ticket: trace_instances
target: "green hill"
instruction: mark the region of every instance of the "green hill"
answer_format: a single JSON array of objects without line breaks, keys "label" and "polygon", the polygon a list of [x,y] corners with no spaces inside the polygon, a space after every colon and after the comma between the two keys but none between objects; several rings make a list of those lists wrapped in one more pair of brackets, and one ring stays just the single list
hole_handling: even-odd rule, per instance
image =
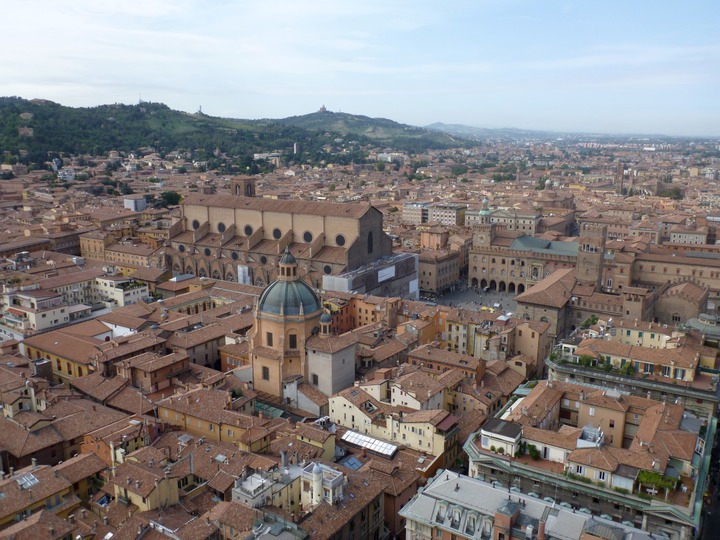
[{"label": "green hill", "polygon": [[332,112],[323,110],[305,115],[286,118],[274,121],[287,125],[317,131],[333,132],[345,135],[353,135],[367,138],[379,145],[383,145],[399,150],[418,152],[430,149],[441,149],[462,146],[466,143],[438,130],[431,130],[399,123],[385,118],[371,118],[366,116]]},{"label": "green hill", "polygon": [[[17,97],[0,97],[0,152],[25,156],[24,161],[35,163],[47,161],[49,153],[102,156],[110,150],[133,152],[143,148],[152,148],[162,154],[175,150],[188,150],[196,159],[212,158],[217,149],[244,168],[254,153],[275,152],[286,154],[289,161],[312,163],[323,161],[327,163],[363,162],[368,146],[383,146],[402,151],[417,152],[432,148],[445,148],[459,145],[449,135],[397,123],[390,120],[340,113],[317,113],[278,120],[247,120],[212,117],[200,113],[192,114],[174,110],[161,103],[142,103],[135,105],[114,104],[85,108],[68,107],[46,100],[28,100]],[[299,144],[300,154],[291,154],[294,143]]]},{"label": "green hill", "polygon": [[241,156],[258,152],[267,152],[291,148],[294,142],[319,145],[317,136],[302,129],[273,123],[217,118],[201,114],[190,114],[173,110],[162,104],[152,103],[104,105],[90,108],[77,108],[67,107],[45,100],[27,100],[14,98],[0,98],[0,150],[15,153],[20,149],[32,153],[63,152],[72,154],[104,155],[108,150],[131,151],[150,146],[162,153],[179,149],[191,150],[210,155],[217,148],[231,156]]}]

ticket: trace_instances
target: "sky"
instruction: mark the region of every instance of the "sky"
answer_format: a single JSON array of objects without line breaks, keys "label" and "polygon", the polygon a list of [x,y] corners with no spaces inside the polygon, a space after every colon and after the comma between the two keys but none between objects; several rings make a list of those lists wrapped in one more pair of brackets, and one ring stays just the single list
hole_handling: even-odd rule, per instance
[{"label": "sky", "polygon": [[111,103],[163,102],[173,109],[234,118],[280,118],[316,112],[323,104],[328,110],[385,118],[421,127],[435,122],[481,126],[580,132],[720,136],[720,0],[633,0],[560,1],[544,0],[15,0],[3,6],[0,64],[0,95],[47,99],[69,106],[92,106]]}]

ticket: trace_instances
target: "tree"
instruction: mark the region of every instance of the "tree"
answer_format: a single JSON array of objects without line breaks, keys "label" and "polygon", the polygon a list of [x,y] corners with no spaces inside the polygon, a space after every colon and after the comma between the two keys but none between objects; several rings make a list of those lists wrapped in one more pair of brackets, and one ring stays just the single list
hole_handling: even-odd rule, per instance
[{"label": "tree", "polygon": [[452,167],[451,172],[454,176],[460,176],[465,174],[469,171],[467,166],[462,164],[459,164]]},{"label": "tree", "polygon": [[165,191],[160,194],[160,200],[154,203],[160,207],[166,208],[166,207],[178,204],[182,198],[180,194],[174,191]]},{"label": "tree", "polygon": [[668,190],[663,191],[658,194],[658,196],[663,197],[669,198],[675,200],[681,200],[684,198],[684,194],[679,187],[675,187]]},{"label": "tree", "polygon": [[384,162],[380,161],[376,163],[376,169],[381,172],[384,171],[386,166]]}]

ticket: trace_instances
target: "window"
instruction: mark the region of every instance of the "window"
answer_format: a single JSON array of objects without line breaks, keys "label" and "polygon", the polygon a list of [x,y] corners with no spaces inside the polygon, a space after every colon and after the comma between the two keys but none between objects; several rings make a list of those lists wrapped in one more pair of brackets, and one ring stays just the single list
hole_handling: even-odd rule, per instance
[{"label": "window", "polygon": [[295,334],[290,334],[289,337],[289,348],[292,349],[297,349],[297,335]]},{"label": "window", "polygon": [[582,465],[576,465],[575,469],[577,474],[582,475],[584,471],[584,469]]},{"label": "window", "polygon": [[593,407],[589,407],[588,412],[589,416],[594,417],[595,415],[595,408]]},{"label": "window", "polygon": [[368,254],[372,253],[373,251],[373,235],[372,231],[368,233],[367,240],[367,250]]},{"label": "window", "polygon": [[274,228],[272,232],[272,235],[275,240],[279,240],[282,236],[282,233],[280,229],[278,228]]},{"label": "window", "polygon": [[671,375],[672,368],[670,366],[664,365],[666,366],[662,366],[662,376],[666,377],[670,377]]},{"label": "window", "polygon": [[602,471],[598,471],[597,475],[597,479],[601,481],[605,481],[606,479],[606,472]]},{"label": "window", "polygon": [[268,347],[272,347],[273,345],[273,334],[270,332],[266,332],[266,344]]},{"label": "window", "polygon": [[312,374],[312,384],[316,386],[319,384],[319,378],[317,374]]},{"label": "window", "polygon": [[609,426],[610,428],[614,428],[615,426],[615,421],[614,419],[610,419],[609,422]]},{"label": "window", "polygon": [[263,380],[269,380],[270,376],[269,367],[265,366],[263,366],[262,369],[262,376]]}]

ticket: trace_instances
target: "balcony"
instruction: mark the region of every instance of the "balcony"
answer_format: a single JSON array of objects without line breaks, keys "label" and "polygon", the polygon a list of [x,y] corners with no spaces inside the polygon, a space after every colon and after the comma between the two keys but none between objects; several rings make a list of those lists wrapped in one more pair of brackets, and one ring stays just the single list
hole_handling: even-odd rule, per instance
[{"label": "balcony", "polygon": [[26,330],[30,329],[30,323],[27,316],[23,316],[12,312],[8,310],[4,315],[4,322],[9,326],[16,329],[21,330]]},{"label": "balcony", "polygon": [[611,367],[604,363],[593,365],[574,361],[572,355],[564,354],[556,350],[544,360],[547,367],[560,373],[578,375],[582,377],[600,379],[623,389],[629,385],[644,390],[650,390],[666,394],[681,394],[689,398],[718,401],[717,390],[717,385],[708,374],[696,374],[694,381],[682,381],[665,377],[651,373],[636,373],[628,368],[619,369]]}]

